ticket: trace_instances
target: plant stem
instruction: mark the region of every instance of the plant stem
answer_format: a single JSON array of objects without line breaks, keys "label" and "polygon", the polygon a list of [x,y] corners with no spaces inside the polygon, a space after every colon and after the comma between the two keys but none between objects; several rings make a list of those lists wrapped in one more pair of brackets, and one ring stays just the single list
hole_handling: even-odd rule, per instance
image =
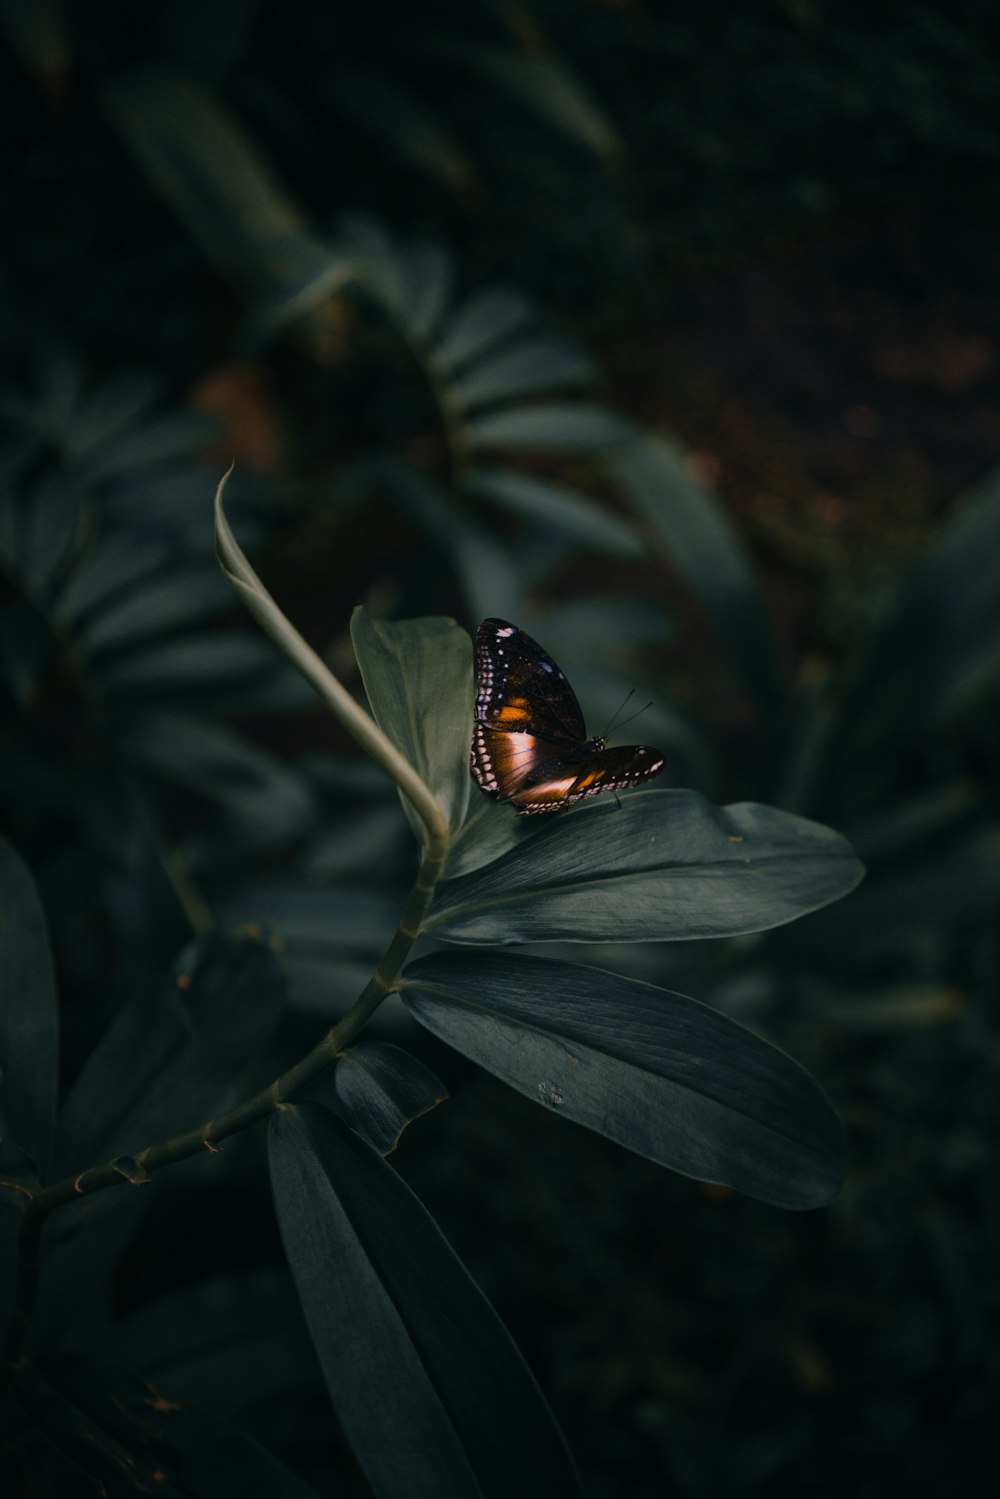
[{"label": "plant stem", "polygon": [[447,854],[447,844],[435,842],[425,850],[416,882],[412,888],[399,923],[374,973],[350,1010],[333,1026],[315,1047],[266,1088],[234,1108],[200,1126],[143,1149],[128,1164],[128,1175],[115,1163],[97,1165],[48,1186],[26,1190],[31,1198],[21,1224],[15,1302],[3,1357],[9,1371],[22,1356],[36,1293],[41,1228],[48,1213],[85,1195],[132,1180],[142,1182],[154,1171],[207,1150],[216,1151],[220,1142],[266,1117],[292,1098],[299,1089],[329,1065],[356,1039],[370,1018],[394,987],[400,968],[420,932]]}]

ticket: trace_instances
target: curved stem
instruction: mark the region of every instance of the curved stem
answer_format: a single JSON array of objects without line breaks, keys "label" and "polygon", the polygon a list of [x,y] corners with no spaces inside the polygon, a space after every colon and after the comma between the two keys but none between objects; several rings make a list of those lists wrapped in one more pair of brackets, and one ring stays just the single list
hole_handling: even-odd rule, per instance
[{"label": "curved stem", "polygon": [[232,466],[218,485],[215,502],[217,552],[222,570],[254,618],[262,625],[354,738],[384,767],[416,811],[426,831],[428,845],[442,845],[448,836],[448,823],[444,811],[425,782],[367,712],[356,701],[287,619],[265,588],[236,541],[223,509],[223,492],[233,471]]},{"label": "curved stem", "polygon": [[421,929],[448,852],[444,840],[428,847],[395,933],[368,983],[351,1008],[310,1051],[271,1084],[236,1107],[170,1139],[146,1147],[128,1162],[127,1176],[120,1162],[97,1165],[38,1190],[16,1185],[30,1196],[21,1227],[15,1301],[4,1356],[9,1371],[17,1364],[23,1353],[36,1291],[41,1228],[48,1213],[85,1195],[129,1181],[143,1183],[153,1171],[208,1150],[217,1151],[221,1142],[271,1114],[340,1055],[354,1041],[383,1000],[393,991],[398,973]]}]

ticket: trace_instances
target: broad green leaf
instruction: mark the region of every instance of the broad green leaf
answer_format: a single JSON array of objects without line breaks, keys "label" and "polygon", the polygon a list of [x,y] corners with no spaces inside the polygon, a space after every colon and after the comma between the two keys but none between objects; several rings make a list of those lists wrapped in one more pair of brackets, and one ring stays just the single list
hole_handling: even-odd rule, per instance
[{"label": "broad green leaf", "polygon": [[720,809],[692,790],[626,792],[620,808],[610,799],[549,816],[543,828],[492,863],[441,885],[424,929],[436,937],[467,943],[504,944],[543,940],[592,941],[684,940],[738,935],[779,926],[846,894],[858,883],[864,870],[846,841],[831,829],[770,807],[745,802]]},{"label": "broad green leaf", "polygon": [[642,543],[633,528],[624,520],[588,496],[562,485],[511,469],[480,468],[473,471],[464,485],[466,491],[490,503],[519,515],[533,523],[549,527],[577,542],[596,547],[616,555],[634,557],[643,551]]},{"label": "broad green leaf", "polygon": [[375,1150],[329,1112],[314,1105],[280,1108],[268,1128],[271,1169],[279,1226],[337,1415],[377,1499],[534,1499],[580,1494],[570,1460],[542,1396],[505,1330],[421,1204]]},{"label": "broad green leaf", "polygon": [[435,617],[396,623],[375,619],[360,606],[351,617],[352,638],[368,699],[378,724],[423,778],[440,803],[452,827],[459,827],[464,817],[470,790],[468,759],[473,688],[471,644],[467,635],[453,620]]},{"label": "broad green leaf", "polygon": [[844,1151],[842,1126],[822,1091],[798,1064],[741,1025],[692,999],[605,971],[544,959],[495,954],[439,953],[406,967],[401,995],[410,1011],[433,1033],[534,1100],[683,1175],[731,1187],[779,1207],[801,1209],[822,1206],[836,1195],[843,1175]]},{"label": "broad green leaf", "polygon": [[535,309],[523,294],[511,288],[499,286],[485,289],[469,298],[446,321],[431,352],[432,362],[448,370],[453,370],[473,360],[531,324],[537,317]]},{"label": "broad green leaf", "polygon": [[58,1018],[55,982],[44,915],[29,871],[9,844],[0,838],[0,1140],[8,1141],[28,1153],[43,1178],[48,1166],[55,1119],[58,1053]]},{"label": "broad green leaf", "polygon": [[97,1492],[115,1495],[156,1494],[171,1499],[244,1499],[253,1494],[266,1494],[269,1499],[317,1499],[313,1491],[241,1428],[169,1398],[147,1380],[83,1357],[62,1357],[34,1362],[15,1384],[18,1402],[31,1421],[90,1478]]},{"label": "broad green leaf", "polygon": [[350,1126],[384,1156],[395,1150],[404,1128],[415,1119],[428,1112],[447,1098],[447,1089],[426,1065],[405,1050],[389,1043],[363,1039],[338,1057],[334,1078],[337,1097]]},{"label": "broad green leaf", "polygon": [[754,574],[739,537],[717,497],[691,475],[680,451],[660,436],[646,434],[616,449],[608,459],[608,471],[664,548],[669,559],[706,607],[745,686],[766,704],[773,701],[777,692],[778,672],[770,626]]},{"label": "broad green leaf", "polygon": [[471,803],[466,820],[452,841],[446,867],[449,878],[468,873],[493,861],[531,835],[531,819],[510,815],[510,808],[478,794]]},{"label": "broad green leaf", "polygon": [[479,449],[505,448],[546,453],[578,452],[595,453],[630,442],[635,432],[630,422],[605,408],[571,403],[527,405],[501,411],[467,423],[464,432],[468,443]]},{"label": "broad green leaf", "polygon": [[585,385],[596,379],[596,366],[576,345],[555,336],[539,334],[519,340],[516,344],[474,365],[451,382],[451,394],[467,409],[497,401],[530,395],[557,388]]}]

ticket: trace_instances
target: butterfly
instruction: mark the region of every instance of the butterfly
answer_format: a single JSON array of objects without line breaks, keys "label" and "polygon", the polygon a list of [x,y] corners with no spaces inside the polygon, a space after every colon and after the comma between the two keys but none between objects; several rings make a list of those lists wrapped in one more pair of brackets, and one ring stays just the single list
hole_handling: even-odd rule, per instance
[{"label": "butterfly", "polygon": [[583,714],[566,676],[551,658],[526,632],[503,620],[489,617],[480,624],[476,637],[477,692],[470,767],[480,789],[502,801],[510,801],[521,815],[556,811],[595,793],[635,786],[661,772],[666,760],[660,751],[643,745],[607,749],[604,735],[587,739]]}]

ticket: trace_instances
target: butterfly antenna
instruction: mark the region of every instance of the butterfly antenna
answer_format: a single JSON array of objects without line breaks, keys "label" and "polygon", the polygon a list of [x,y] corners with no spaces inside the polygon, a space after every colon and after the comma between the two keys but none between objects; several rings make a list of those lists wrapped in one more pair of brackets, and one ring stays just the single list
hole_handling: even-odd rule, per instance
[{"label": "butterfly antenna", "polygon": [[636,689],[632,687],[620,707],[613,716],[607,728],[603,737],[608,739],[613,729],[625,727],[652,706],[652,699],[624,720],[618,722],[619,716],[626,707],[628,702],[635,693]]}]

